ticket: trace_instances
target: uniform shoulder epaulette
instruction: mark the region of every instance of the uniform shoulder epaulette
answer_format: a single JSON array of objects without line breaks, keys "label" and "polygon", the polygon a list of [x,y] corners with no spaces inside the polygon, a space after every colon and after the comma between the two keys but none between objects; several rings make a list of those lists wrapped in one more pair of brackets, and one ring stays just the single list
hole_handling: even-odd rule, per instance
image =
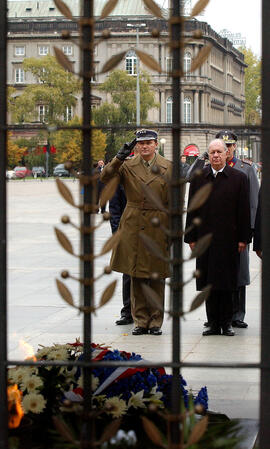
[{"label": "uniform shoulder epaulette", "polygon": [[250,166],[254,165],[253,164],[253,162],[248,160],[245,160],[241,161],[245,164],[246,164]]}]

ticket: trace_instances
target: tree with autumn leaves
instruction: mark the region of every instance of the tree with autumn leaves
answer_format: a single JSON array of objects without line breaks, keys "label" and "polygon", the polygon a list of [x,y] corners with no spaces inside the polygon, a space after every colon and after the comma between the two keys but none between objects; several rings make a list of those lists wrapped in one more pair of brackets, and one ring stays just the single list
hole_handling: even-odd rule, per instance
[{"label": "tree with autumn leaves", "polygon": [[27,148],[25,147],[21,147],[14,142],[11,137],[11,133],[8,133],[7,150],[7,160],[8,168],[12,169],[16,166],[21,164],[24,156],[27,150]]},{"label": "tree with autumn leaves", "polygon": [[244,62],[248,65],[245,69],[245,111],[246,125],[250,124],[255,125],[260,124],[261,120],[261,58],[257,57],[250,48],[240,48],[240,50],[244,55]]},{"label": "tree with autumn leaves", "polygon": [[[50,140],[56,149],[55,160],[58,163],[62,163],[68,161],[72,161],[75,166],[79,166],[82,159],[82,132],[79,130],[70,129],[72,130],[65,129],[67,130],[61,130],[55,133]],[[106,135],[101,131],[93,128],[92,135],[92,143],[91,147],[92,157],[93,161],[97,161],[104,158],[106,145]],[[81,125],[81,121],[76,117],[68,123],[72,126],[77,126]],[[94,125],[93,121],[91,125]]]}]

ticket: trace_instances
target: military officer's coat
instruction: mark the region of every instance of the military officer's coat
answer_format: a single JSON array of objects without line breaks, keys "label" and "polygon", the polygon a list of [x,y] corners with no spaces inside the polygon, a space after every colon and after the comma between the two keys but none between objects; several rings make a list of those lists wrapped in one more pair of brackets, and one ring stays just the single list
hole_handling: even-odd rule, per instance
[{"label": "military officer's coat", "polygon": [[116,158],[103,169],[101,176],[102,182],[106,183],[113,177],[117,177],[124,188],[127,199],[127,204],[120,221],[119,229],[121,232],[121,238],[119,243],[112,253],[111,262],[111,266],[113,270],[127,274],[133,277],[144,278],[149,278],[152,272],[157,272],[161,278],[169,277],[169,268],[167,262],[156,257],[147,250],[139,234],[143,233],[152,238],[156,242],[165,258],[169,255],[167,237],[160,227],[154,227],[151,222],[152,217],[158,217],[162,225],[168,226],[168,216],[166,212],[157,209],[155,205],[150,203],[143,191],[142,184],[147,185],[158,196],[164,207],[168,208],[168,185],[165,179],[170,177],[172,163],[157,153],[155,164],[159,169],[162,176],[153,173],[143,165],[140,155],[127,160],[123,162]]},{"label": "military officer's coat", "polygon": [[[232,167],[246,174],[248,179],[249,187],[250,211],[250,216],[251,228],[254,229],[255,225],[255,221],[258,202],[259,182],[255,170],[254,166],[249,163],[236,158],[235,165]],[[240,253],[240,261],[238,277],[238,287],[244,286],[250,284],[249,261],[249,248],[247,247],[244,252]]]}]

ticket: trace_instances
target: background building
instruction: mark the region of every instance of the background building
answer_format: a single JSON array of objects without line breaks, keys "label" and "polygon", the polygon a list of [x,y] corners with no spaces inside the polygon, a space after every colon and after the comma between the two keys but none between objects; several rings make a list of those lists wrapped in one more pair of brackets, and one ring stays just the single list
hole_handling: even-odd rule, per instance
[{"label": "background building", "polygon": [[[185,22],[185,35],[190,38],[183,51],[183,64],[185,75],[181,82],[181,115],[184,126],[182,136],[182,152],[190,144],[197,146],[200,152],[205,151],[208,143],[217,131],[212,125],[228,126],[244,124],[245,119],[244,114],[245,99],[244,88],[244,57],[227,38],[220,37],[207,23],[192,19]],[[139,49],[153,56],[159,63],[163,70],[162,74],[150,70],[141,63],[141,70],[147,70],[151,77],[151,84],[160,107],[150,110],[148,120],[161,127],[159,134],[163,142],[166,157],[170,157],[171,145],[170,124],[172,120],[172,94],[170,73],[172,66],[172,58],[167,43],[168,37],[167,21],[152,16],[146,8],[142,0],[119,0],[117,5],[109,17],[99,22],[98,18],[107,0],[96,0],[95,5],[95,14],[97,18],[95,34],[97,41],[104,29],[110,29],[111,33],[110,39],[100,41],[95,48],[95,59],[96,73],[92,79],[93,107],[98,107],[103,101],[108,99],[105,93],[99,91],[99,86],[106,78],[107,74],[97,74],[103,65],[112,55],[125,51],[126,55],[117,68],[125,70],[132,76],[136,76],[136,56],[134,49],[139,37]],[[75,44],[78,38],[78,29],[76,21],[72,22],[63,17],[52,0],[38,0],[18,1],[10,0],[8,4],[8,84],[14,86],[18,93],[27,85],[37,81],[28,73],[24,73],[22,66],[23,59],[29,57],[41,58],[48,54],[54,54],[52,46],[60,47],[72,62],[77,73],[80,69],[79,47]],[[201,48],[207,43],[211,43],[213,47],[206,61],[194,72],[190,73],[191,64]],[[80,0],[65,0],[75,19],[79,17]],[[81,102],[79,98],[75,110],[66,111],[69,117],[81,114]],[[39,104],[37,108],[37,117],[43,117],[45,105]],[[61,33],[67,29],[71,34],[72,40],[64,40]],[[195,30],[201,30],[201,39],[195,39],[192,35]],[[159,29],[159,37],[153,37],[152,31]],[[168,15],[168,11],[164,11],[164,16]]]}]

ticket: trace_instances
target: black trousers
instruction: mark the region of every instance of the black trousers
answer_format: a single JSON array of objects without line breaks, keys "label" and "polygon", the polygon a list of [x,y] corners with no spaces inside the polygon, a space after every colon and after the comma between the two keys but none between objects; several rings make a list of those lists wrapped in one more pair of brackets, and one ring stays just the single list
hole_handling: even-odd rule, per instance
[{"label": "black trousers", "polygon": [[233,313],[233,292],[225,290],[212,290],[206,302],[206,307],[207,319],[211,328],[216,329],[225,328],[231,325]]},{"label": "black trousers", "polygon": [[131,311],[130,289],[131,283],[131,279],[129,275],[123,273],[122,278],[122,291],[123,307],[121,310],[121,317],[124,317],[130,319],[132,318]]}]

